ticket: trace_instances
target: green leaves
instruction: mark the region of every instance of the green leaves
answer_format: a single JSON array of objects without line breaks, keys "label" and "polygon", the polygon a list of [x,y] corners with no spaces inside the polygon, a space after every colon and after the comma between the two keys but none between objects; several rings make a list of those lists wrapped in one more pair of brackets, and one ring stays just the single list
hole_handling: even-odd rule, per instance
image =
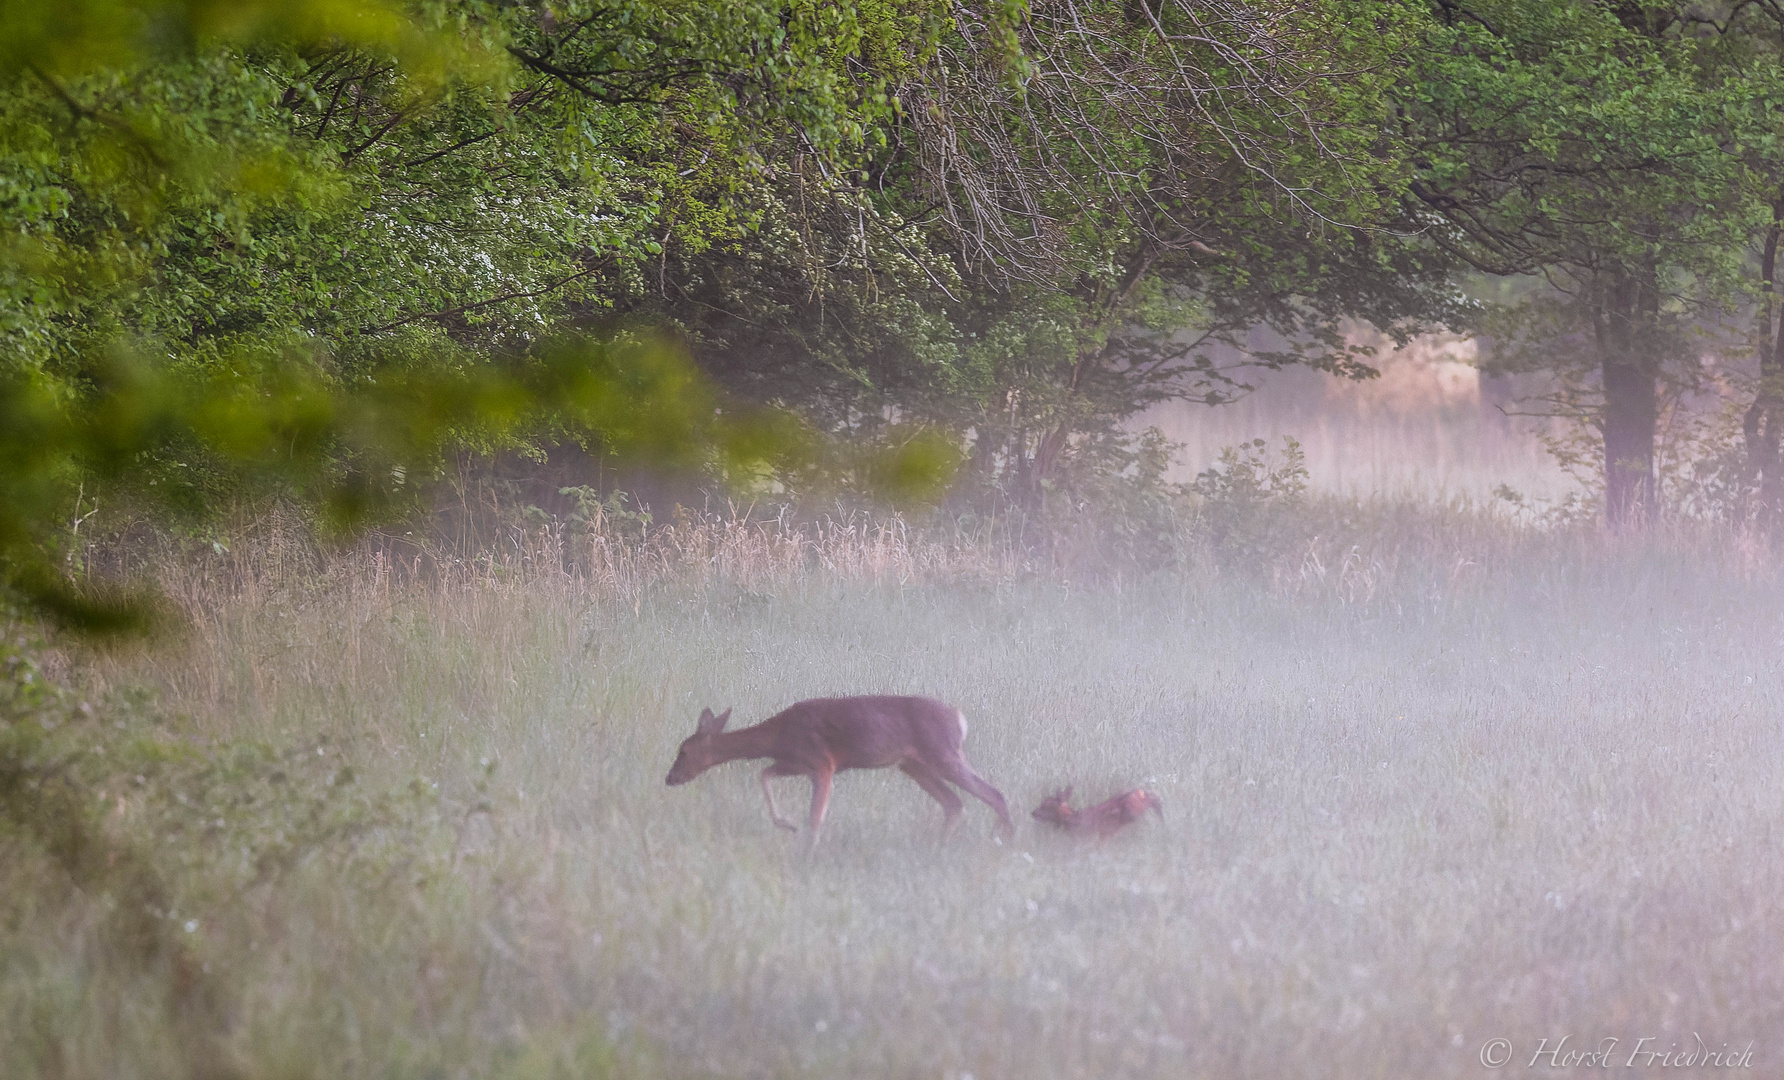
[{"label": "green leaves", "polygon": [[50,4],[37,0],[9,0],[0,6],[0,78],[15,79],[27,72],[53,84],[182,58],[220,46],[360,48],[387,54],[420,85],[437,88],[450,79],[500,79],[502,66],[476,38],[432,30],[398,5],[371,0],[71,0]]},{"label": "green leaves", "polygon": [[519,356],[445,367],[396,364],[365,369],[347,379],[329,374],[315,353],[240,347],[204,371],[168,371],[140,352],[117,350],[87,374],[87,392],[60,402],[42,377],[21,376],[0,384],[0,562],[7,582],[41,609],[86,629],[124,629],[141,623],[143,597],[97,591],[62,576],[56,564],[56,514],[74,478],[129,500],[139,511],[162,515],[197,512],[232,493],[276,487],[308,501],[334,529],[350,530],[402,510],[452,453],[468,448],[495,450],[574,441],[618,462],[639,461],[659,469],[701,472],[737,480],[795,473],[868,486],[892,501],[931,501],[947,489],[960,455],[946,438],[924,430],[846,451],[826,443],[789,415],[738,408],[723,410],[684,352],[662,339],[556,338]]},{"label": "green leaves", "polygon": [[939,431],[929,428],[917,428],[913,430],[889,432],[865,458],[865,487],[894,505],[928,505],[940,500],[952,486],[964,457],[958,442]]},{"label": "green leaves", "polygon": [[[582,0],[546,5],[433,0],[410,6],[328,0],[72,0],[0,3],[0,227],[0,579],[44,610],[89,628],[129,618],[138,605],[68,575],[62,514],[95,485],[108,506],[160,519],[204,515],[252,491],[298,497],[338,529],[406,508],[447,455],[577,442],[607,457],[737,479],[786,473],[877,476],[878,457],[839,455],[799,422],[721,402],[683,350],[649,334],[579,331],[643,288],[641,272],[671,244],[696,252],[744,233],[736,196],[792,145],[834,176],[896,107],[888,79],[926,56],[941,21],[929,4],[709,4],[678,0]],[[932,490],[945,468],[913,450],[885,468],[897,490]]]},{"label": "green leaves", "polygon": [[1400,133],[1415,149],[1419,199],[1449,223],[1431,236],[1453,254],[1493,272],[1525,272],[1546,265],[1613,259],[1635,265],[1657,258],[1728,285],[1729,251],[1742,249],[1753,226],[1750,176],[1731,146],[1762,137],[1764,109],[1753,107],[1776,93],[1742,73],[1704,65],[1715,45],[1688,35],[1645,34],[1605,5],[1498,0],[1474,7],[1474,19],[1434,19],[1414,72],[1400,91]]},{"label": "green leaves", "polygon": [[1489,0],[1471,5],[1466,18],[1449,6],[1437,7],[1425,48],[1396,112],[1399,135],[1417,148],[1409,215],[1448,256],[1491,274],[1543,274],[1553,287],[1501,313],[1500,353],[1562,376],[1549,402],[1559,415],[1581,418],[1602,433],[1607,518],[1615,524],[1658,508],[1654,451],[1659,383],[1688,391],[1699,383],[1706,329],[1747,305],[1755,237],[1771,225],[1780,163],[1751,148],[1772,146],[1784,89],[1776,59],[1776,16],[1758,8],[1728,12],[1729,23],[1708,34],[1694,7],[1657,0],[1619,5],[1539,0]]}]

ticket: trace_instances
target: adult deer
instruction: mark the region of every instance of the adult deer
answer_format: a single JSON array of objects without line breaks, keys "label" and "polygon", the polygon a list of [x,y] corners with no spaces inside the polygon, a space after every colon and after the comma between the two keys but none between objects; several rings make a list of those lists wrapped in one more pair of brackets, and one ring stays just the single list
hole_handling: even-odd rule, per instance
[{"label": "adult deer", "polygon": [[1113,797],[1098,805],[1082,810],[1073,809],[1068,803],[1074,789],[1070,785],[1048,797],[1031,813],[1033,817],[1066,831],[1092,834],[1100,841],[1139,818],[1145,810],[1151,809],[1162,818],[1162,801],[1157,795],[1142,788],[1137,788]]},{"label": "adult deer", "polygon": [[834,773],[843,770],[896,766],[941,804],[945,815],[942,838],[947,839],[962,812],[963,802],[947,783],[956,784],[994,809],[1006,838],[1015,832],[1004,797],[969,766],[961,751],[967,728],[962,712],[934,699],[908,696],[867,696],[805,700],[754,726],[730,732],[723,731],[732,710],[716,715],[703,708],[695,734],[683,742],[665,782],[672,786],[687,783],[710,768],[733,760],[771,758],[759,779],[773,822],[781,828],[798,831],[778,810],[769,782],[774,777],[806,776],[811,780],[810,847],[816,846],[827,809]]}]

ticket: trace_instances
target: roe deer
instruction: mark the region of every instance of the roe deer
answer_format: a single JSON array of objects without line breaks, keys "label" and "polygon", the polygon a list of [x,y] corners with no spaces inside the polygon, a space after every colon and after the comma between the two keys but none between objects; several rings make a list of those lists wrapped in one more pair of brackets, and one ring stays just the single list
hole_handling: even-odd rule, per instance
[{"label": "roe deer", "polygon": [[806,776],[811,780],[810,845],[815,849],[827,807],[834,773],[841,770],[897,766],[942,805],[945,816],[942,838],[947,839],[962,811],[962,801],[948,785],[951,781],[995,810],[1004,836],[1012,837],[1015,829],[1002,794],[971,769],[961,752],[967,724],[961,711],[930,698],[902,696],[868,696],[803,700],[757,725],[727,733],[723,730],[732,710],[714,716],[709,708],[702,711],[695,734],[683,742],[665,782],[670,785],[684,784],[716,765],[739,759],[773,759],[760,775],[760,783],[774,824],[796,832],[798,827],[781,816],[768,783],[772,777]]},{"label": "roe deer", "polygon": [[1084,810],[1075,810],[1068,804],[1074,788],[1070,786],[1048,797],[1031,813],[1035,819],[1052,824],[1066,831],[1094,834],[1099,841],[1136,820],[1148,808],[1162,817],[1162,802],[1157,795],[1142,788],[1137,788],[1111,798],[1100,804]]}]

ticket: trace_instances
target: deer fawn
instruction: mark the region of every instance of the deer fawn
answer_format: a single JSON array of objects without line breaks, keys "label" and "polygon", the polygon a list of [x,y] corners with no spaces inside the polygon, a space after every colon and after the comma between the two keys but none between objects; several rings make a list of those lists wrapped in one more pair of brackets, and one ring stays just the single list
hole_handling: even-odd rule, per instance
[{"label": "deer fawn", "polygon": [[703,708],[695,733],[683,742],[665,782],[670,785],[684,784],[716,765],[739,759],[773,759],[760,774],[760,783],[774,824],[796,832],[798,827],[781,816],[768,783],[772,777],[807,776],[811,781],[810,846],[815,849],[827,808],[834,773],[841,770],[897,766],[942,806],[945,816],[942,838],[947,839],[962,812],[962,801],[947,784],[955,784],[989,805],[997,814],[1003,835],[1012,837],[1015,829],[1003,796],[970,768],[961,751],[967,725],[961,711],[928,697],[866,696],[801,701],[757,725],[727,733],[723,730],[732,710],[717,715]]},{"label": "deer fawn", "polygon": [[1100,841],[1136,820],[1148,808],[1162,817],[1162,802],[1157,795],[1142,788],[1136,788],[1088,809],[1075,810],[1068,804],[1074,788],[1070,786],[1048,797],[1031,813],[1034,818],[1070,832],[1093,834]]}]

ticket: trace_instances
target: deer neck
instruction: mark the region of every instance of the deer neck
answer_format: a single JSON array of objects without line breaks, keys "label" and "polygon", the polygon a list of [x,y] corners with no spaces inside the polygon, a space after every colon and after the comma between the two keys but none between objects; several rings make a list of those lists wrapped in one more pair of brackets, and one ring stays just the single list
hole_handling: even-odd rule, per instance
[{"label": "deer neck", "polygon": [[753,759],[777,756],[775,746],[777,733],[763,725],[757,725],[752,727],[721,733],[715,737],[713,744],[714,764],[721,764],[736,760]]}]

